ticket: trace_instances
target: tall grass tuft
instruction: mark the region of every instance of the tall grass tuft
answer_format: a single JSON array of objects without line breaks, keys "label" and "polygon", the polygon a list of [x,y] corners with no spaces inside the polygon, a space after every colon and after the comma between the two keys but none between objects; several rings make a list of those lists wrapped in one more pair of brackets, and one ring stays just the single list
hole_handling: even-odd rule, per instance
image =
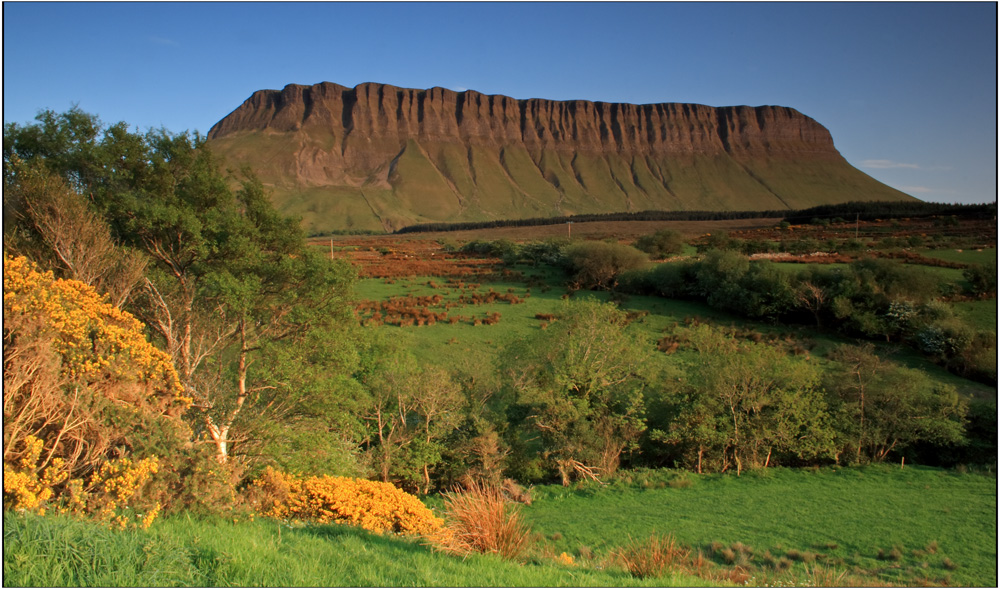
[{"label": "tall grass tuft", "polygon": [[519,560],[529,544],[530,528],[522,519],[519,506],[508,500],[502,489],[475,480],[463,487],[444,494],[446,527],[432,539],[437,546],[446,551],[461,554],[479,553],[496,554],[507,560]]},{"label": "tall grass tuft", "polygon": [[641,542],[631,541],[617,552],[616,557],[628,571],[635,577],[642,579],[659,577],[672,568],[687,568],[690,558],[690,550],[678,545],[671,534],[663,537],[653,534],[648,540]]}]

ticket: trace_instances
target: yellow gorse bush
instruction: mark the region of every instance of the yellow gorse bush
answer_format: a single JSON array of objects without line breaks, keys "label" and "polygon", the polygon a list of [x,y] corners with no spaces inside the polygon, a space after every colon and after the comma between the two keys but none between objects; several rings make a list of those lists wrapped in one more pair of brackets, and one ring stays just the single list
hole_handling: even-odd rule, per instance
[{"label": "yellow gorse bush", "polygon": [[[158,503],[143,513],[135,509],[134,500],[148,480],[159,468],[158,459],[148,458],[134,462],[127,458],[108,461],[90,475],[87,486],[79,479],[66,480],[70,477],[62,458],[56,458],[39,474],[38,462],[43,448],[42,441],[31,435],[26,439],[27,450],[16,463],[4,463],[4,508],[34,512],[43,516],[51,505],[59,512],[82,516],[89,515],[117,527],[148,528],[158,515],[161,507]],[[65,482],[61,493],[56,490]]]},{"label": "yellow gorse bush", "polygon": [[253,484],[266,498],[260,506],[262,514],[280,519],[327,523],[340,523],[358,526],[377,533],[389,532],[429,536],[438,532],[444,523],[416,498],[391,484],[347,477],[321,476],[299,477],[268,468],[262,477]]},{"label": "yellow gorse bush", "polygon": [[56,279],[51,272],[41,272],[34,263],[23,257],[4,256],[3,293],[4,314],[37,316],[54,334],[53,347],[63,358],[63,369],[70,378],[88,380],[115,378],[148,384],[161,395],[167,393],[166,402],[186,408],[192,401],[183,395],[183,388],[168,354],[154,347],[144,336],[142,323],[130,314],[109,304],[90,286],[75,280]]},{"label": "yellow gorse bush", "polygon": [[55,458],[39,477],[35,468],[43,448],[43,441],[30,435],[26,441],[27,448],[21,458],[13,465],[4,464],[3,490],[4,494],[4,506],[14,509],[32,511],[41,514],[45,514],[45,506],[54,494],[53,487],[65,481],[68,476],[62,458]]}]

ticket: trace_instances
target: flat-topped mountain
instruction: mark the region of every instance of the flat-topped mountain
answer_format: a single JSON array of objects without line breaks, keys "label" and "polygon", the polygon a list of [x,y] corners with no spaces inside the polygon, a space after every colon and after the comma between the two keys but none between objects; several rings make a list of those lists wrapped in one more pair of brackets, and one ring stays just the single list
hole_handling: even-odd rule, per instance
[{"label": "flat-topped mountain", "polygon": [[359,229],[389,230],[414,223],[473,221],[648,210],[760,210],[793,209],[858,200],[911,200],[910,196],[882,184],[851,166],[836,150],[828,129],[792,108],[773,106],[716,107],[673,103],[638,105],[583,101],[523,100],[471,91],[456,92],[441,88],[419,90],[369,83],[350,88],[327,82],[311,86],[289,85],[282,90],[259,90],[208,132],[209,146],[233,168],[248,163],[273,192],[277,206],[286,213],[301,216],[308,230]]}]

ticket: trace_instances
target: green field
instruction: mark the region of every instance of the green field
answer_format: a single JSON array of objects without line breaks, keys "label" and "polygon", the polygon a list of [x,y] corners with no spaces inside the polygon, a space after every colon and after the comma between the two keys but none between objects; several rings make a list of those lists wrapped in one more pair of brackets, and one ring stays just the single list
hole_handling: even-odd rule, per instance
[{"label": "green field", "polygon": [[[401,347],[410,350],[418,361],[464,372],[494,363],[499,351],[539,332],[544,322],[534,318],[536,314],[557,314],[567,291],[561,278],[540,269],[520,267],[524,274],[523,281],[482,282],[476,290],[445,288],[445,279],[428,277],[397,279],[390,284],[384,279],[359,279],[356,289],[357,299],[387,300],[391,297],[442,295],[442,303],[456,300],[461,293],[511,292],[526,300],[519,305],[500,302],[484,305],[456,307],[448,314],[481,317],[494,312],[502,314],[499,324],[474,326],[467,322],[414,327],[385,325],[378,328]],[[856,341],[828,331],[821,331],[805,326],[777,325],[748,320],[713,308],[704,303],[643,296],[630,296],[620,305],[623,310],[649,313],[633,323],[631,328],[642,330],[653,342],[663,336],[664,332],[688,318],[700,318],[714,323],[756,330],[764,334],[776,334],[806,349],[823,364],[825,355],[836,345]],[[875,342],[882,356],[924,371],[938,381],[951,384],[967,396],[985,399],[996,399],[996,388],[954,375],[906,347]],[[960,316],[975,317],[983,327],[996,324],[996,300],[955,303]],[[608,292],[576,291],[569,300],[591,297],[600,300],[609,300]],[[780,266],[803,268],[802,264],[785,264]],[[534,279],[534,286],[527,287],[525,281]],[[932,268],[936,270],[959,271],[945,268]]]},{"label": "green field", "polygon": [[[817,562],[875,572],[880,579],[909,585],[921,578],[940,579],[948,576],[955,585],[996,586],[996,479],[929,468],[886,466],[864,468],[772,469],[742,476],[676,474],[690,486],[679,485],[661,472],[622,474],[635,480],[630,484],[588,485],[576,491],[548,485],[534,490],[540,500],[525,511],[536,530],[550,539],[556,551],[578,552],[583,546],[599,554],[632,538],[648,537],[651,533],[673,534],[678,541],[711,554],[713,541],[728,546],[738,541],[753,548],[757,560],[767,551],[777,558],[792,551],[816,553]],[[878,560],[879,549],[889,552],[894,546],[903,554],[899,561]],[[958,567],[950,571],[942,564],[946,558]],[[937,547],[933,554],[926,550],[934,542]]]},{"label": "green field", "polygon": [[952,249],[927,249],[915,250],[920,254],[927,257],[966,264],[978,264],[985,265],[991,262],[995,263],[997,260],[997,250],[994,248],[985,248],[983,249],[962,250]]},{"label": "green field", "polygon": [[192,587],[303,587],[508,586],[712,586],[710,582],[691,576],[671,573],[658,579],[637,580],[623,570],[601,570],[564,566],[551,562],[521,565],[490,555],[473,555],[461,558],[434,551],[420,540],[390,535],[381,536],[343,525],[292,526],[272,520],[233,522],[220,517],[196,518],[182,515],[159,520],[147,531],[112,531],[88,522],[62,517],[6,513],[4,517],[4,587],[60,586],[95,587],[187,586]]},{"label": "green field", "polygon": [[998,307],[996,298],[984,300],[960,302],[951,303],[957,315],[981,329],[996,328],[997,324],[997,309]]},{"label": "green field", "polygon": [[[220,517],[171,516],[158,520],[148,531],[113,531],[70,518],[6,513],[4,519],[4,586],[713,586],[721,583],[670,572],[660,578],[635,579],[608,557],[613,549],[653,534],[672,534],[678,542],[707,556],[712,570],[726,570],[725,549],[739,541],[754,553],[742,565],[752,575],[749,584],[813,584],[811,572],[818,566],[836,573],[833,578],[865,584],[996,586],[996,477],[919,467],[886,466],[865,468],[775,469],[742,475],[691,475],[674,471],[640,471],[622,474],[608,485],[589,483],[570,488],[549,485],[532,488],[533,503],[521,509],[534,534],[526,563],[518,564],[478,554],[464,559],[439,553],[417,540],[334,525],[295,526],[264,519],[236,523]],[[769,563],[784,557],[791,567],[779,575]],[[573,557],[573,564],[556,564],[555,557],[563,552]],[[439,508],[441,500],[431,497],[428,503]]]}]

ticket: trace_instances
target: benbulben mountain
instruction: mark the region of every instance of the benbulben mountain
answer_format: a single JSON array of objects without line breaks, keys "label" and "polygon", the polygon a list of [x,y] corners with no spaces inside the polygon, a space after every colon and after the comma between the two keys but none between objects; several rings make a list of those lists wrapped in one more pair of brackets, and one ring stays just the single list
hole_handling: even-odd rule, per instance
[{"label": "benbulben mountain", "polygon": [[273,193],[275,203],[284,213],[302,217],[305,229],[315,232],[343,229],[388,231],[414,223],[472,221],[650,210],[760,210],[793,209],[858,200],[912,200],[911,196],[884,185],[851,166],[835,148],[828,129],[792,108],[776,106],[717,107],[672,103],[638,105],[582,101],[522,100],[472,91],[456,92],[441,88],[419,90],[369,83],[350,88],[326,82],[311,86],[289,85],[282,90],[259,90],[209,131],[208,145],[232,167],[249,164]]}]

